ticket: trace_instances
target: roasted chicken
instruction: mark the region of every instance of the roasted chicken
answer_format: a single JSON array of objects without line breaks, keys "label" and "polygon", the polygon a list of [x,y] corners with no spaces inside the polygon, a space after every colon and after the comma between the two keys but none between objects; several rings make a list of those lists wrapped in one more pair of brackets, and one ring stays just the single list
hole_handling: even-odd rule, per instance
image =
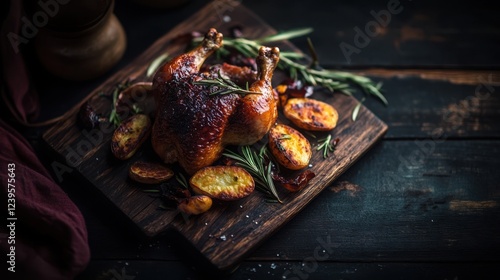
[{"label": "roasted chicken", "polygon": [[[277,109],[277,101],[274,97],[271,82],[272,75],[279,59],[279,48],[262,47],[259,51],[256,61],[258,70],[226,64],[211,66],[204,71],[200,71],[202,64],[215,51],[222,46],[223,35],[212,28],[205,36],[201,44],[194,49],[171,60],[161,67],[154,76],[153,87],[156,103],[156,116],[152,131],[152,144],[155,151],[165,163],[172,163],[178,161],[187,173],[192,174],[202,168],[213,164],[221,155],[226,145],[246,145],[253,144],[264,136],[275,122],[278,114]],[[214,88],[197,82],[204,80],[216,78],[220,75],[229,79],[243,88],[248,83],[250,91],[254,93],[244,95],[239,93],[219,94],[213,94]]]}]

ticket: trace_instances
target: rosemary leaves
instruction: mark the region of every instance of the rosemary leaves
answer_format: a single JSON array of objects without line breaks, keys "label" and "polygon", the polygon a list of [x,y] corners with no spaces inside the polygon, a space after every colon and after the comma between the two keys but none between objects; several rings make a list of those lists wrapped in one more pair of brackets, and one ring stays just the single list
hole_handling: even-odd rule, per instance
[{"label": "rosemary leaves", "polygon": [[[307,84],[315,86],[320,86],[331,91],[338,91],[348,95],[352,95],[351,88],[351,84],[358,86],[362,89],[365,94],[373,96],[381,101],[385,106],[389,103],[381,91],[382,83],[374,83],[371,79],[351,73],[320,68],[317,60],[317,56],[312,47],[312,43],[310,43],[310,47],[314,60],[310,65],[300,63],[299,60],[304,59],[304,55],[300,53],[282,51],[280,55],[280,61],[277,67],[289,73],[290,77],[297,80],[301,80]],[[252,40],[240,37],[238,38],[224,38],[224,47],[218,50],[219,55],[224,55],[230,53],[227,48],[231,48],[247,57],[255,57],[258,53],[259,48],[264,44],[291,39],[306,35],[314,31],[310,28],[300,28],[281,32],[274,35]],[[202,38],[195,38],[195,42]]]},{"label": "rosemary leaves", "polygon": [[332,140],[332,136],[330,133],[327,137],[322,139],[318,140],[318,147],[315,149],[319,151],[322,150],[324,160],[325,159],[329,156],[329,153],[334,151],[337,144],[338,144],[339,140],[339,138],[336,138]]},{"label": "rosemary leaves", "polygon": [[225,151],[223,155],[236,161],[237,165],[242,167],[250,173],[254,178],[256,184],[256,188],[260,191],[274,200],[280,202],[282,202],[279,197],[276,190],[272,177],[272,166],[273,164],[270,160],[266,166],[264,158],[266,146],[263,146],[258,154],[250,146],[246,146],[241,146],[241,153],[239,154],[227,149]]},{"label": "rosemary leaves", "polygon": [[240,87],[232,81],[227,77],[223,76],[219,70],[216,78],[212,79],[205,79],[198,81],[194,82],[194,84],[199,85],[204,85],[209,87],[210,91],[210,95],[218,95],[216,94],[222,95],[226,94],[235,93],[243,95],[252,94],[262,94],[259,92],[250,91],[248,87],[248,81],[246,84],[246,88],[244,89]]}]

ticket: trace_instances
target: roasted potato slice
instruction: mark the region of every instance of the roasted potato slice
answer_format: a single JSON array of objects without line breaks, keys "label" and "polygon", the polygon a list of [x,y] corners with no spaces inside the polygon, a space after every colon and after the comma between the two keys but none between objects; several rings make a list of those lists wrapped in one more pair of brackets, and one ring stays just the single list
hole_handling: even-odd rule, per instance
[{"label": "roasted potato slice", "polygon": [[308,165],[312,155],[312,150],[309,142],[300,132],[289,126],[282,124],[277,124],[269,130],[268,139],[269,137],[268,145],[272,154],[276,158],[277,162],[286,168],[293,170],[300,170]]},{"label": "roasted potato slice", "polygon": [[140,183],[149,184],[156,184],[164,182],[171,178],[175,174],[171,169],[164,165],[159,163],[154,163],[138,161],[131,165],[129,169],[129,177],[133,180]]},{"label": "roasted potato slice", "polygon": [[283,109],[284,115],[288,119],[298,127],[306,130],[317,131],[328,131],[333,129],[337,125],[338,117],[338,111],[330,105],[324,102],[307,98],[292,98],[288,100]]},{"label": "roasted potato slice", "polygon": [[125,160],[133,156],[136,151],[147,138],[149,136],[151,129],[151,123],[150,119],[147,115],[141,114],[136,114],[124,120],[118,127],[114,132],[111,143],[111,149],[114,156],[119,159]]},{"label": "roasted potato slice", "polygon": [[208,166],[196,172],[191,178],[189,182],[195,193],[207,195],[212,198],[227,201],[236,200],[247,196],[254,191],[255,185],[253,178],[245,169],[237,166]]},{"label": "roasted potato slice", "polygon": [[209,196],[203,195],[196,195],[185,199],[180,202],[177,207],[179,210],[187,214],[192,215],[197,215],[203,213],[207,211],[211,208],[212,204],[212,200]]}]

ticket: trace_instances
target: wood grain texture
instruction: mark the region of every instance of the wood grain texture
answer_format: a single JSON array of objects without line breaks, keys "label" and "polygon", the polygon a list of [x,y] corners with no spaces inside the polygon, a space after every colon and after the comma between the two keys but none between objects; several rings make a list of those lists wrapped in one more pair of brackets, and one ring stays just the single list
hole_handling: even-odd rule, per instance
[{"label": "wood grain texture", "polygon": [[[356,99],[343,95],[322,94],[320,98],[334,105],[340,113],[338,124],[332,135],[341,139],[334,156],[324,160],[319,152],[313,156],[311,168],[317,175],[302,192],[294,194],[281,191],[282,204],[266,203],[263,196],[257,193],[243,200],[232,203],[218,203],[207,213],[198,217],[183,217],[175,211],[159,211],[160,200],[144,192],[127,178],[128,167],[137,160],[158,160],[147,144],[127,162],[114,159],[110,152],[110,134],[113,128],[107,127],[91,130],[81,130],[75,123],[78,106],[68,112],[64,120],[48,130],[44,135],[44,140],[91,184],[97,188],[106,198],[128,217],[148,236],[154,236],[172,227],[178,231],[214,265],[221,269],[228,269],[237,263],[301,210],[330,183],[343,173],[373,145],[387,131],[387,126],[363,106],[355,123],[351,122],[351,110],[357,103]],[[276,32],[237,2],[227,1],[219,1],[208,5],[190,18],[180,24],[155,43],[130,65],[117,73],[92,92],[88,98],[97,104],[97,110],[104,110],[109,104],[96,102],[100,97],[96,93],[103,91],[110,92],[116,84],[127,79],[134,81],[145,81],[145,71],[152,60],[165,52],[172,54],[183,52],[184,45],[172,44],[172,39],[179,35],[196,30],[206,30],[210,27],[215,27],[223,32],[233,25],[245,25],[245,37],[254,38]],[[230,25],[221,20],[227,15],[233,19]],[[293,46],[284,44],[284,48],[293,48]],[[214,8],[214,3],[220,5]]]},{"label": "wood grain texture", "polygon": [[[328,3],[324,0],[311,0],[307,2],[307,11],[301,2],[292,2],[284,0],[277,0],[272,3],[278,7],[286,7],[280,12],[270,9],[267,2],[253,1],[246,4],[279,31],[302,26],[312,26],[315,31],[310,37],[320,55],[319,59],[323,66],[345,68],[373,67],[404,68],[418,67],[471,69],[472,68],[492,69],[500,67],[500,57],[496,51],[500,46],[498,38],[500,34],[498,11],[484,0],[479,0],[473,5],[447,0],[438,3],[431,1],[398,1],[396,10],[383,25],[379,24],[373,15],[388,10],[389,1],[385,0],[366,1],[362,0],[340,0]],[[343,42],[355,48],[348,60],[340,47]],[[308,49],[306,40],[298,39],[293,42],[302,49]],[[365,38],[358,38],[356,44],[355,35],[364,33]],[[373,30],[370,36],[366,30],[367,26]]]},{"label": "wood grain texture", "polygon": [[448,262],[440,263],[423,262],[411,263],[389,262],[339,262],[287,261],[262,262],[250,261],[242,263],[238,270],[231,274],[209,273],[193,269],[179,261],[168,261],[123,259],[119,261],[113,260],[99,260],[94,262],[94,266],[78,277],[77,280],[111,279],[115,276],[114,272],[119,275],[141,280],[163,280],[167,274],[170,279],[288,279],[292,280],[301,279],[315,280],[334,279],[400,279],[417,280],[426,279],[430,280],[489,279],[497,279],[500,275],[497,268],[498,264],[488,263],[474,263],[468,264]]},{"label": "wood grain texture", "polygon": [[[496,182],[500,181],[500,173],[496,172],[500,163],[500,150],[497,141],[466,140],[462,141],[452,140],[433,144],[427,140],[410,140],[392,141],[384,140],[365,154],[363,159],[359,161],[327,188],[289,222],[254,251],[245,261],[269,263],[274,262],[300,261],[314,254],[314,249],[322,244],[319,240],[328,241],[334,249],[324,261],[336,262],[353,261],[362,263],[371,262],[481,262],[500,263],[500,241],[498,237],[500,233],[500,188]],[[93,247],[93,259],[151,259],[169,261],[182,259],[187,247],[180,243],[181,237],[173,232],[169,232],[153,240],[144,240],[123,231],[110,213],[104,220],[103,211],[85,203],[80,203],[84,212],[89,219],[89,229],[90,243],[98,245]],[[87,203],[89,195],[82,194],[74,199]],[[232,240],[228,234],[226,242]]]},{"label": "wood grain texture", "polygon": [[500,138],[500,129],[497,125],[500,121],[500,102],[499,87],[495,80],[491,83],[486,81],[490,76],[486,73],[481,76],[475,76],[478,82],[469,84],[465,79],[470,81],[474,75],[463,74],[461,81],[468,84],[460,84],[446,80],[431,79],[423,79],[412,74],[404,75],[404,70],[399,73],[391,71],[393,77],[379,78],[374,76],[373,80],[383,82],[383,88],[384,94],[389,102],[389,106],[385,107],[373,98],[368,98],[364,103],[368,108],[389,125],[390,129],[384,138],[389,139],[438,138],[451,139],[463,138],[474,139],[480,138],[495,139]]}]

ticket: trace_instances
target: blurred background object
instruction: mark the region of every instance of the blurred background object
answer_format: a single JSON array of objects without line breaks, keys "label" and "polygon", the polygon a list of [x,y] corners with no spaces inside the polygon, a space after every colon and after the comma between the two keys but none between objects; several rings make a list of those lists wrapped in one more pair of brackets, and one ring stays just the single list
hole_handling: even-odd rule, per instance
[{"label": "blurred background object", "polygon": [[126,47],[126,37],[123,27],[113,12],[114,6],[114,0],[95,0],[47,1],[43,6],[41,1],[28,0],[26,7],[27,13],[39,30],[35,40],[35,51],[41,63],[48,71],[57,76],[70,80],[88,80],[102,75],[118,62],[123,55]]},{"label": "blurred background object", "polygon": [[190,1],[188,0],[131,0],[141,5],[147,6],[155,8],[172,8],[180,6]]}]

